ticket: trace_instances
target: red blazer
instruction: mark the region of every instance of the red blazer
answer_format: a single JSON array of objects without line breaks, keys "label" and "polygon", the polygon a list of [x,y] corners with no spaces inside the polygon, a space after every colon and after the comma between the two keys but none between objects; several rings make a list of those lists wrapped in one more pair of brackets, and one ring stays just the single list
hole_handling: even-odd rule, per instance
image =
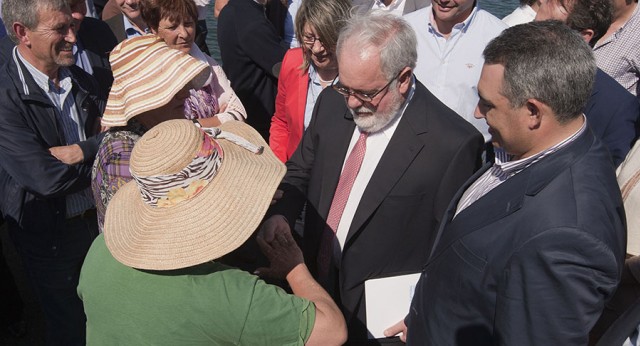
[{"label": "red blazer", "polygon": [[307,69],[303,71],[299,69],[303,61],[303,52],[301,48],[295,48],[287,51],[283,60],[279,76],[275,113],[271,120],[269,144],[274,153],[282,162],[286,162],[291,156],[296,149],[300,141],[304,131],[304,118],[306,103],[309,78]]}]

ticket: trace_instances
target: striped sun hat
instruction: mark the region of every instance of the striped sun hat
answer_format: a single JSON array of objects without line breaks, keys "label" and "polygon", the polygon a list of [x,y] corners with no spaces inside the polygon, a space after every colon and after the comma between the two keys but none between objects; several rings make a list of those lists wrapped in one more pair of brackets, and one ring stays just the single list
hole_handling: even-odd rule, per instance
[{"label": "striped sun hat", "polygon": [[179,50],[169,48],[162,39],[155,35],[149,34],[128,39],[117,45],[110,54],[110,61],[113,73],[114,79],[102,120],[102,125],[110,127],[127,125],[128,120],[144,112],[158,108],[166,104],[186,85],[190,82],[192,88],[198,89],[204,85],[209,77],[211,69],[207,63],[202,62]]}]

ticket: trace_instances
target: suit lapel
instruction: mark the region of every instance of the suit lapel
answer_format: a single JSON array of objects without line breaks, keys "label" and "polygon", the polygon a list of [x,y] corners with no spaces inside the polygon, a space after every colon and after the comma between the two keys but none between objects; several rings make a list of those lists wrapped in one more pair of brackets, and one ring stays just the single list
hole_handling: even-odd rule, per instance
[{"label": "suit lapel", "polygon": [[436,246],[442,236],[443,231],[445,227],[450,223],[454,216],[458,205],[459,201],[466,190],[481,176],[489,169],[491,168],[492,164],[490,163],[486,163],[465,182],[456,192],[449,204],[445,213],[442,218],[442,222],[438,228],[438,233],[436,236],[434,243],[430,252],[430,257],[432,256]]},{"label": "suit lapel", "polygon": [[[520,209],[523,205],[525,195],[534,196],[542,190],[561,172],[585,154],[594,143],[595,138],[588,128],[586,131],[565,147],[523,170],[492,190],[462,211],[452,220],[451,218],[462,194],[458,195],[455,204],[451,204],[447,213],[447,217],[439,229],[440,239],[436,241],[433,252],[428,262],[433,261],[457,240],[473,232],[510,215]],[[462,191],[466,190],[480,175],[476,174],[468,181],[468,185]]]},{"label": "suit lapel", "polygon": [[351,238],[360,230],[365,222],[374,212],[387,196],[391,190],[404,174],[407,169],[424,146],[424,142],[419,136],[426,135],[427,129],[425,118],[425,112],[426,106],[418,94],[416,88],[416,93],[404,113],[370,180],[363,194],[351,224],[345,243],[349,243]]},{"label": "suit lapel", "polygon": [[[447,213],[447,222],[440,227],[440,238],[434,246],[434,250],[429,260],[429,262],[436,258],[455,241],[488,225],[507,216],[520,209],[522,206],[530,174],[530,170],[525,170],[511,178],[502,184],[495,188],[460,212],[455,218],[451,219],[455,213],[457,204],[462,194],[471,184],[464,189],[458,197],[455,204],[452,203]],[[472,183],[480,176],[476,176]]]}]

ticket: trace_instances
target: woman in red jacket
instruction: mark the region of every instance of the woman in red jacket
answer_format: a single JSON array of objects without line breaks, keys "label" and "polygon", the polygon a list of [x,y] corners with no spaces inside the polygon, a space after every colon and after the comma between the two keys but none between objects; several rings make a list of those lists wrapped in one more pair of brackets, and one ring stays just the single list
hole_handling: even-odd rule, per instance
[{"label": "woman in red jacket", "polygon": [[269,145],[280,161],[286,162],[296,149],[304,131],[309,124],[317,97],[324,88],[332,84],[338,74],[337,58],[335,52],[338,35],[340,30],[350,14],[351,4],[350,0],[306,0],[301,3],[295,19],[296,37],[302,47],[292,49],[287,52],[284,58],[279,76],[278,89],[276,100],[276,110],[271,122]]}]

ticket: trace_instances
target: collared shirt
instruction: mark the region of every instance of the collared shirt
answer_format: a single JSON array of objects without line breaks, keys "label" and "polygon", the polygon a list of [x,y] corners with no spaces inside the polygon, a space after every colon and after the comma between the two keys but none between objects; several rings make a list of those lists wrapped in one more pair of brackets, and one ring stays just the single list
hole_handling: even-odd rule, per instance
[{"label": "collared shirt", "polygon": [[[73,86],[70,72],[67,68],[61,67],[58,73],[59,81],[57,86],[50,80],[48,76],[40,71],[23,58],[16,48],[17,55],[34,79],[36,83],[48,97],[56,108],[59,129],[63,132],[66,143],[64,145],[69,145],[86,140],[86,135],[84,131],[84,126],[79,117],[75,103],[75,98],[71,92]],[[66,218],[75,216],[93,207],[92,200],[90,196],[90,191],[87,187],[85,190],[73,193],[66,196]]]},{"label": "collared shirt", "polygon": [[[366,143],[366,152],[361,166],[350,193],[341,218],[336,234],[340,247],[334,245],[334,249],[336,253],[334,257],[339,261],[340,256],[338,255],[343,247],[354,216],[356,212],[362,197],[376,168],[402,117],[415,92],[415,77],[412,77],[412,84],[406,99],[404,103],[391,123],[381,130],[375,133],[371,133],[367,136]],[[357,125],[353,133],[347,152],[350,153],[355,145],[361,133]],[[345,163],[348,156],[346,154]]]},{"label": "collared shirt", "polygon": [[73,52],[75,60],[75,64],[89,74],[93,75],[93,69],[90,63],[87,53],[79,39],[73,47]]},{"label": "collared shirt", "polygon": [[403,16],[416,32],[418,56],[416,67],[414,72],[417,78],[421,82],[442,102],[476,127],[483,135],[487,142],[490,137],[486,123],[483,119],[475,119],[474,113],[478,100],[477,86],[484,61],[482,53],[489,41],[500,34],[507,26],[499,19],[476,6],[466,20],[454,26],[448,38],[444,37],[438,30],[434,22],[432,5]]},{"label": "collared shirt", "polygon": [[534,20],[536,16],[536,11],[532,7],[528,5],[524,5],[517,8],[510,14],[504,17],[502,20],[504,23],[511,27],[516,25],[530,22]]},{"label": "collared shirt", "polygon": [[613,34],[605,40],[599,42],[594,48],[594,53],[598,67],[604,71],[617,81],[630,92],[640,99],[640,83],[638,83],[640,78],[640,6],[636,5],[636,8],[630,19]]},{"label": "collared shirt", "polygon": [[304,123],[304,129],[306,130],[310,123],[313,111],[317,98],[323,89],[317,72],[314,66],[310,64],[308,71],[309,79],[305,108]]},{"label": "collared shirt", "polygon": [[[130,38],[143,35],[143,33],[139,32],[126,16],[123,13],[123,19],[125,32],[127,36],[127,39]],[[149,32],[146,28],[145,33]]]},{"label": "collared shirt", "polygon": [[571,143],[585,131],[587,126],[587,119],[583,114],[583,123],[580,129],[567,138],[553,146],[534,155],[519,160],[511,161],[513,157],[500,148],[495,149],[495,164],[481,176],[467,189],[459,200],[456,212],[456,216],[470,205],[510,178],[544,158],[551,155]]},{"label": "collared shirt", "polygon": [[404,11],[406,0],[393,0],[388,6],[384,4],[381,0],[375,0],[373,3],[372,10],[378,10],[387,12],[393,14],[397,16],[402,16]]}]

